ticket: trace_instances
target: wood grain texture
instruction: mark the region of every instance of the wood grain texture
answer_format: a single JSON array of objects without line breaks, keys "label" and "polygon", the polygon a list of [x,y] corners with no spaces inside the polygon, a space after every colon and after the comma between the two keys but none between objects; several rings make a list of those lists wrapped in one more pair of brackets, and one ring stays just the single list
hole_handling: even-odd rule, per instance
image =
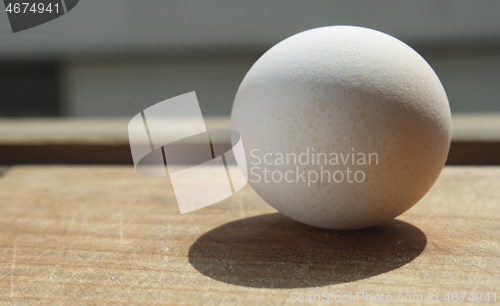
[{"label": "wood grain texture", "polygon": [[[0,304],[11,305],[49,304],[54,305],[99,305],[106,304],[161,305],[264,305],[307,304],[290,302],[290,294],[305,295],[321,295],[325,292],[337,296],[367,292],[372,295],[422,295],[423,303],[428,304],[429,293],[435,295],[438,291],[441,302],[447,292],[497,292],[497,304],[500,300],[500,167],[446,167],[434,187],[416,206],[395,220],[377,227],[356,231],[334,231],[318,229],[300,224],[281,215],[261,200],[248,186],[229,199],[201,210],[183,215],[179,213],[169,179],[140,176],[129,166],[19,166],[7,171],[0,180]],[[405,305],[422,304],[417,301]]]}]

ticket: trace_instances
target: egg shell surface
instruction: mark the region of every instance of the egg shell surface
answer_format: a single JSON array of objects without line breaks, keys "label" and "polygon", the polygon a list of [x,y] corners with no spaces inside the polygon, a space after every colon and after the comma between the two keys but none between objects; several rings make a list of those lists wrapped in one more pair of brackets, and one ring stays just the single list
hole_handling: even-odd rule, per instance
[{"label": "egg shell surface", "polygon": [[[231,128],[240,133],[245,150],[250,185],[267,203],[288,217],[309,225],[331,229],[355,229],[373,226],[394,218],[409,209],[423,197],[435,182],[446,161],[451,139],[451,114],[446,94],[440,81],[431,67],[417,52],[396,38],[375,30],[351,26],[330,26],[305,31],[285,39],[266,52],[251,68],[243,80],[236,95],[231,116]],[[300,153],[308,153],[309,158],[305,164],[293,160],[293,156],[299,157]],[[320,176],[314,182],[314,172]]]}]

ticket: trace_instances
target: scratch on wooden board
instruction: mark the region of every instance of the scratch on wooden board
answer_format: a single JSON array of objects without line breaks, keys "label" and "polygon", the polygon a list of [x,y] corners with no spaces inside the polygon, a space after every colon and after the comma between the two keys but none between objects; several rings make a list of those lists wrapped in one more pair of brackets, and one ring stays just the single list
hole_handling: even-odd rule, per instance
[{"label": "scratch on wooden board", "polygon": [[[212,305],[221,305],[224,303],[217,301],[219,300],[207,300],[203,297],[209,296],[211,292],[211,290],[205,281],[200,285],[197,281],[196,283],[189,279],[186,280],[186,283],[189,285],[194,289],[194,293],[197,293],[198,296],[201,296],[201,299],[204,299],[206,303],[210,303]],[[223,286],[218,288],[219,290],[223,291],[224,294],[226,294],[227,288],[226,290],[227,286],[221,285]]]},{"label": "scratch on wooden board", "polygon": [[32,305],[31,301],[28,299],[26,297],[24,293],[20,288],[19,291],[23,297],[25,301],[27,301],[29,305]]},{"label": "scratch on wooden board", "polygon": [[54,274],[54,270],[50,272],[50,274],[49,278],[52,283],[54,281],[53,278],[56,278],[57,280],[57,276]]},{"label": "scratch on wooden board", "polygon": [[[154,298],[153,305],[157,305],[160,301],[161,302],[158,296],[153,295],[146,287],[145,290],[145,291],[153,300]],[[143,276],[139,281],[140,284],[142,280],[148,280],[150,278],[150,274],[149,276],[148,271],[141,271],[145,274]],[[136,299],[137,301],[137,296]]]},{"label": "scratch on wooden board", "polygon": [[336,268],[338,264],[338,262],[336,262],[333,266],[330,272],[328,279],[329,280],[331,281],[332,279],[332,275],[333,277]]},{"label": "scratch on wooden board", "polygon": [[14,248],[12,260],[11,269],[11,288],[10,297],[13,297],[14,285],[14,277],[15,265],[16,257],[17,247],[17,243]]},{"label": "scratch on wooden board", "polygon": [[70,278],[76,283],[84,294],[89,298],[90,298],[90,297],[84,288],[81,284],[74,276],[76,273],[73,273]]},{"label": "scratch on wooden board", "polygon": [[[48,298],[54,294],[54,292],[55,292],[63,285],[59,284],[49,292],[47,290],[45,293],[45,298]],[[53,272],[52,270],[50,277],[51,282],[52,280],[52,276],[56,277],[57,278],[53,273]]]},{"label": "scratch on wooden board", "polygon": [[[110,272],[106,269],[99,265],[93,262],[86,257],[85,257],[78,255],[79,258],[87,262],[105,274],[110,280],[116,284],[121,288],[124,293],[127,289],[124,285],[124,284],[123,280],[118,277],[117,275]],[[89,270],[95,273],[90,267],[89,266]],[[104,286],[104,283],[101,283],[102,286]]]}]

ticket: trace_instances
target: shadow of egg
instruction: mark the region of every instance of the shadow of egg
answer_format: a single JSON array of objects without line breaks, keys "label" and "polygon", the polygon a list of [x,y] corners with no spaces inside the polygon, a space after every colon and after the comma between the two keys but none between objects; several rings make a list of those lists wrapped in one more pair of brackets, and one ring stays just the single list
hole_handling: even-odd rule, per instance
[{"label": "shadow of egg", "polygon": [[305,225],[288,218],[281,214],[277,213],[243,219],[223,225],[208,232],[198,238],[189,250],[188,257],[190,264],[201,273],[215,280],[240,286],[260,288],[299,288],[323,286],[360,280],[394,270],[412,261],[425,249],[427,242],[425,234],[413,225],[396,219],[377,226],[361,230],[345,231],[326,230]]}]

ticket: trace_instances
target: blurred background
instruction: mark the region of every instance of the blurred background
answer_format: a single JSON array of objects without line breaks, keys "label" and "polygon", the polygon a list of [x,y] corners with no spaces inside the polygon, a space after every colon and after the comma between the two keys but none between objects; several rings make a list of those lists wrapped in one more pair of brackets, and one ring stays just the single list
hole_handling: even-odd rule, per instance
[{"label": "blurred background", "polygon": [[264,1],[241,1],[83,0],[69,13],[46,24],[15,34],[11,33],[6,13],[0,11],[0,116],[69,116],[74,117],[93,116],[133,116],[144,108],[173,96],[195,90],[205,116],[228,116],[238,86],[248,69],[270,47],[289,36],[311,28],[330,25],[356,25],[383,31],[404,41],[420,53],[436,71],[446,89],[453,112],[500,112],[500,1],[464,1],[460,0],[420,1]]},{"label": "blurred background", "polygon": [[[467,114],[489,114],[500,113],[500,1],[431,0],[415,1],[386,0],[382,1],[307,1],[285,0],[232,1],[220,0],[197,1],[131,0],[84,0],[64,16],[37,27],[13,34],[5,12],[0,12],[0,118],[0,138],[15,142],[25,134],[46,129],[45,137],[55,131],[67,130],[63,125],[49,129],[46,121],[32,121],[30,126],[6,118],[40,118],[79,119],[100,117],[109,119],[105,125],[100,121],[73,127],[73,140],[79,137],[76,132],[95,129],[97,134],[114,134],[126,144],[126,121],[148,106],[174,96],[195,90],[203,113],[207,116],[227,119],[239,84],[250,67],[265,51],[280,41],[296,33],[316,27],[332,25],[354,25],[376,29],[396,37],[410,45],[430,63],[443,83],[454,115]],[[487,121],[489,127],[480,127],[490,136],[500,140],[500,130],[491,128],[500,117],[489,117],[486,121],[482,119],[460,121],[470,130]],[[123,122],[116,125],[113,133],[112,118],[124,118]],[[0,157],[0,162],[13,162],[5,154]],[[30,137],[25,144],[34,142]]]}]

